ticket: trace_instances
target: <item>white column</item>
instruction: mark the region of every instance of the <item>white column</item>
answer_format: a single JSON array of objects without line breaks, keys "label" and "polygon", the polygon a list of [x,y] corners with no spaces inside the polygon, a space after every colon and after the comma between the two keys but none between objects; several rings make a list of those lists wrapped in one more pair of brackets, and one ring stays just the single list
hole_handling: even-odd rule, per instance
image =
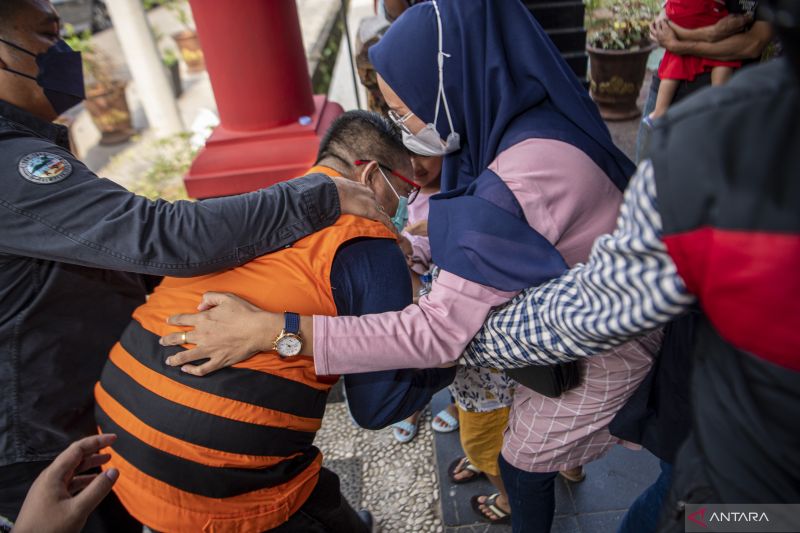
[{"label": "white column", "polygon": [[124,55],[134,81],[150,126],[159,137],[177,134],[185,129],[164,67],[140,0],[105,0]]}]

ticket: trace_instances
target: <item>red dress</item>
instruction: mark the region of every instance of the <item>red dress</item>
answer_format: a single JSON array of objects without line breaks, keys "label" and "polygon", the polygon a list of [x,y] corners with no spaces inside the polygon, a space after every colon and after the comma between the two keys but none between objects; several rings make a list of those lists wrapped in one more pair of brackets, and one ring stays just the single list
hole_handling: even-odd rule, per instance
[{"label": "red dress", "polygon": [[[667,0],[665,11],[669,19],[681,27],[692,29],[712,25],[728,14],[725,4],[712,0]],[[679,55],[666,51],[659,67],[658,74],[660,79],[672,79],[692,81],[698,75],[708,71],[717,66],[724,66],[736,68],[741,66],[741,61],[721,61],[689,55]]]}]

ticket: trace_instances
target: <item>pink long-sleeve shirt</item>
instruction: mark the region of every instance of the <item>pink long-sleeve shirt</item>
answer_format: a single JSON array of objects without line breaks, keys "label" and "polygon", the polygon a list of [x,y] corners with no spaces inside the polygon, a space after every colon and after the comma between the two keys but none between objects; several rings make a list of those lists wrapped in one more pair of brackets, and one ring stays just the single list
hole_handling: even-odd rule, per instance
[{"label": "pink long-sleeve shirt", "polygon": [[[457,360],[470,340],[481,327],[492,308],[510,300],[516,293],[500,291],[462,278],[443,270],[426,297],[401,311],[355,317],[313,317],[316,372],[321,375],[354,373],[402,368],[426,368],[450,364]],[[550,139],[528,139],[502,152],[489,166],[512,191],[523,210],[529,224],[556,247],[570,266],[587,259],[594,239],[599,235],[613,230],[623,195],[605,174],[584,152],[566,143]]]}]

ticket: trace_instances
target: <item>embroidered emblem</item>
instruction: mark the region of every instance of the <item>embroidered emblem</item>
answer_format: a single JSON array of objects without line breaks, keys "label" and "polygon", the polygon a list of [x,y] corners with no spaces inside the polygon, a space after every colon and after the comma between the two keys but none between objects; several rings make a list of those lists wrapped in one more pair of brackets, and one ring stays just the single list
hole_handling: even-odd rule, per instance
[{"label": "embroidered emblem", "polygon": [[69,177],[72,172],[72,165],[64,158],[56,154],[45,152],[35,152],[24,157],[19,164],[19,172],[25,179],[33,183],[40,184],[52,184],[60,182]]}]

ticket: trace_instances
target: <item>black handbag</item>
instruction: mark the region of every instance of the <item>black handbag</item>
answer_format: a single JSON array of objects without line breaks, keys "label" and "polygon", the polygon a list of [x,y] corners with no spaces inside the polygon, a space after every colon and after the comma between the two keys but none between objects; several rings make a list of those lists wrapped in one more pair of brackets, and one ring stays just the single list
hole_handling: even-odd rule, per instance
[{"label": "black handbag", "polygon": [[556,398],[581,384],[581,365],[576,361],[554,365],[537,365],[513,369],[509,369],[505,371],[508,376],[520,384],[538,393],[551,398]]}]

